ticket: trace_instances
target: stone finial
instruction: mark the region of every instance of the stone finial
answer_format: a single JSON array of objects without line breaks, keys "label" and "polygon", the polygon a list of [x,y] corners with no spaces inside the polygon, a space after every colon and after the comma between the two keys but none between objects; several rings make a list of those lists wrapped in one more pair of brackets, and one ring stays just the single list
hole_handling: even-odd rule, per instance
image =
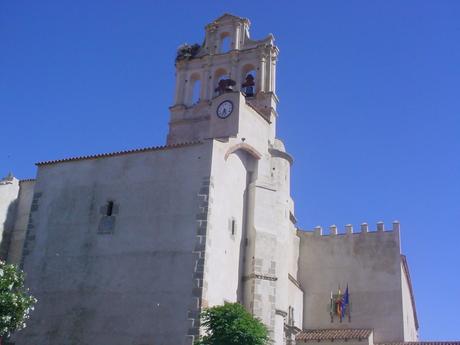
[{"label": "stone finial", "polygon": [[346,233],[348,234],[352,234],[353,232],[353,225],[351,224],[347,224],[346,226],[345,224]]},{"label": "stone finial", "polygon": [[380,221],[377,223],[377,231],[385,231],[384,222]]},{"label": "stone finial", "polygon": [[330,235],[337,235],[337,226],[335,225],[331,225],[330,227],[329,225]]},{"label": "stone finial", "polygon": [[365,223],[363,223],[360,225],[360,229],[362,233],[367,233],[369,231],[368,226],[368,224],[364,222]]},{"label": "stone finial", "polygon": [[323,234],[322,231],[322,227],[320,226],[316,226],[314,229],[314,234],[320,236]]},{"label": "stone finial", "polygon": [[400,229],[400,225],[399,221],[395,220],[394,222],[393,220],[392,226],[392,230],[395,231],[399,231]]},{"label": "stone finial", "polygon": [[8,172],[8,174],[4,177],[0,179],[0,180],[5,181],[12,181],[14,178],[14,174],[13,176],[12,172]]}]

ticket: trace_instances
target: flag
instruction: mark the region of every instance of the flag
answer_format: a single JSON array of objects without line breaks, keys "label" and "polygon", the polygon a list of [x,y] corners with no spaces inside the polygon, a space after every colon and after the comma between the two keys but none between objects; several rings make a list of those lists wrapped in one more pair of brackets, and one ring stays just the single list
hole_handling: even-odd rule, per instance
[{"label": "flag", "polygon": [[342,317],[349,314],[349,295],[348,284],[344,295],[342,299]]},{"label": "flag", "polygon": [[338,290],[338,294],[336,298],[336,313],[339,317],[340,322],[342,322],[342,312],[343,302],[343,298],[340,286],[339,286]]}]

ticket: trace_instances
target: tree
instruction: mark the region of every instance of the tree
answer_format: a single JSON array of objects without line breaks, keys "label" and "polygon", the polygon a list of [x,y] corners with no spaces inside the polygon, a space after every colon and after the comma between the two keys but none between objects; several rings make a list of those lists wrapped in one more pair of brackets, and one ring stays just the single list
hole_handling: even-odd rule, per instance
[{"label": "tree", "polygon": [[261,321],[253,317],[241,304],[235,303],[227,303],[227,304],[206,309],[201,314],[202,325],[207,335],[205,335],[195,342],[195,345],[262,345],[266,344],[269,338],[267,328],[263,325]]},{"label": "tree", "polygon": [[8,336],[13,332],[17,331],[26,327],[25,321],[29,318],[29,314],[37,300],[32,296],[28,292],[24,287],[24,273],[14,265],[7,264],[0,260],[0,345],[1,343],[1,339]]}]

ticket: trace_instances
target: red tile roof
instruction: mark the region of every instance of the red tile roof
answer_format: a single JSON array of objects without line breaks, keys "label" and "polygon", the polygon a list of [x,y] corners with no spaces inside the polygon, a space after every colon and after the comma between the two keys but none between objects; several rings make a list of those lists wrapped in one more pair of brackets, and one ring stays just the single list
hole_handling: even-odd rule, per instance
[{"label": "red tile roof", "polygon": [[298,333],[296,337],[296,341],[301,341],[308,342],[306,341],[337,340],[360,339],[367,339],[371,335],[372,331],[371,329],[316,329],[312,330],[304,330]]},{"label": "red tile roof", "polygon": [[128,154],[152,151],[166,150],[168,149],[179,148],[187,146],[197,145],[203,143],[200,141],[194,141],[196,142],[191,142],[175,144],[162,146],[151,147],[136,149],[106,153],[85,156],[65,158],[64,159],[45,161],[36,163],[37,166],[47,165],[75,161],[82,160],[103,158],[116,156]]},{"label": "red tile roof", "polygon": [[416,342],[402,342],[384,343],[380,343],[376,345],[460,345],[460,341],[420,341]]}]

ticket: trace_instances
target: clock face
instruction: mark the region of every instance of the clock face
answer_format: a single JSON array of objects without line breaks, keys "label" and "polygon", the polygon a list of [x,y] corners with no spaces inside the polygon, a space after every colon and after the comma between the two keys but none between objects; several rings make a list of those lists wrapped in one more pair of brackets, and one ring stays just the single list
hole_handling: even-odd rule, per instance
[{"label": "clock face", "polygon": [[231,114],[233,110],[233,104],[231,101],[227,100],[219,104],[219,105],[216,112],[218,117],[222,119],[224,119],[231,115]]}]

